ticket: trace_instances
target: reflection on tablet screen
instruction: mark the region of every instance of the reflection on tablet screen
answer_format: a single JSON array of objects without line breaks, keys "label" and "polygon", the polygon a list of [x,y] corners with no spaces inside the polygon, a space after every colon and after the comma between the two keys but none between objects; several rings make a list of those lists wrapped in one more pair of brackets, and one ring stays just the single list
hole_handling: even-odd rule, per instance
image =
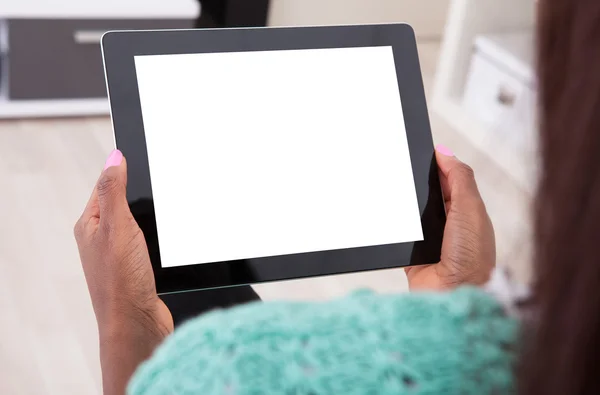
[{"label": "reflection on tablet screen", "polygon": [[423,236],[392,49],[384,46],[375,47],[168,55],[135,56],[135,61],[148,155],[162,267],[168,267],[328,250],[389,244],[423,240]]}]

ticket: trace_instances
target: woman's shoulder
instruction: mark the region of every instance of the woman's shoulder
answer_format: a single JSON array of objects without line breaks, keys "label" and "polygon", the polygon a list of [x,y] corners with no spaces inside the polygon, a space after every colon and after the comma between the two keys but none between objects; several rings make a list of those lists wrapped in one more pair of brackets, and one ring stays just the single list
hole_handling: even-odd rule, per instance
[{"label": "woman's shoulder", "polygon": [[518,324],[495,298],[476,288],[465,287],[448,293],[415,293],[395,295],[380,295],[369,292],[359,292],[343,299],[322,303],[302,303],[282,302],[256,303],[228,310],[212,312],[189,322],[176,331],[137,372],[129,387],[129,393],[136,394],[183,393],[195,389],[207,394],[293,393],[298,394],[355,394],[392,392],[397,393],[488,393],[495,389],[499,393],[509,392],[513,385],[512,371],[516,355]]}]

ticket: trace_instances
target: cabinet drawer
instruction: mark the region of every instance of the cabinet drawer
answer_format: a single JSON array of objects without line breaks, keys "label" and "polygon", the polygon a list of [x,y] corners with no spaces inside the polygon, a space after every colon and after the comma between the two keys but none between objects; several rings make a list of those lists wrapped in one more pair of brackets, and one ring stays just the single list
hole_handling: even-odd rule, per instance
[{"label": "cabinet drawer", "polygon": [[522,185],[531,191],[537,180],[537,116],[537,93],[527,82],[510,73],[500,65],[496,64],[477,52],[472,59],[463,98],[463,105],[470,117],[477,119],[483,128],[481,139],[482,144],[502,160],[502,165]]},{"label": "cabinet drawer", "polygon": [[183,19],[147,20],[137,19],[118,19],[108,20],[86,19],[76,20],[70,19],[60,20],[38,19],[14,19],[8,21],[8,68],[9,78],[8,95],[10,99],[68,99],[102,97],[106,96],[106,88],[100,46],[100,39],[103,33],[109,30],[129,30],[183,28],[191,28],[194,21]]},{"label": "cabinet drawer", "polygon": [[490,132],[506,138],[516,140],[521,145],[528,136],[535,131],[536,119],[536,93],[527,83],[518,79],[479,54],[475,54],[472,60],[463,100],[463,104],[471,116],[479,120],[486,128]]}]

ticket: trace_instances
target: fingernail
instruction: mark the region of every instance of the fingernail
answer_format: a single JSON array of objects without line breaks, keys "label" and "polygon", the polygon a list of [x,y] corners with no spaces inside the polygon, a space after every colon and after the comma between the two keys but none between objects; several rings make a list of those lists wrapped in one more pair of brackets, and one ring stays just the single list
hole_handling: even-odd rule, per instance
[{"label": "fingernail", "polygon": [[118,166],[121,164],[123,158],[123,154],[118,149],[114,149],[111,153],[107,159],[104,168],[104,170],[108,169],[109,167]]},{"label": "fingernail", "polygon": [[436,146],[436,151],[443,155],[452,157],[455,154],[449,148],[441,144]]}]

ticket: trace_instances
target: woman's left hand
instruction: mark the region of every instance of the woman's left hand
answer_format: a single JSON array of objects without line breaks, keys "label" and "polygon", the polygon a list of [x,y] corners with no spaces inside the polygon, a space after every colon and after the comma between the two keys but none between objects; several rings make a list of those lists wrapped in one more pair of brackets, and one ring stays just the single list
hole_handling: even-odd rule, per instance
[{"label": "woman's left hand", "polygon": [[436,157],[439,169],[440,180],[444,196],[446,200],[447,219],[444,231],[440,263],[432,265],[413,266],[406,269],[409,285],[412,290],[428,290],[443,291],[467,284],[476,285],[483,285],[488,281],[496,262],[496,251],[494,229],[483,200],[479,192],[473,171],[470,167],[458,160],[448,148],[439,145],[436,149]]},{"label": "woman's left hand", "polygon": [[85,275],[99,329],[104,394],[123,394],[126,384],[139,363],[148,358],[154,349],[173,329],[173,320],[167,307],[157,296],[153,272],[144,236],[131,213],[126,197],[127,173],[126,161],[120,151],[115,150],[110,155],[88,203],[74,230]]}]

